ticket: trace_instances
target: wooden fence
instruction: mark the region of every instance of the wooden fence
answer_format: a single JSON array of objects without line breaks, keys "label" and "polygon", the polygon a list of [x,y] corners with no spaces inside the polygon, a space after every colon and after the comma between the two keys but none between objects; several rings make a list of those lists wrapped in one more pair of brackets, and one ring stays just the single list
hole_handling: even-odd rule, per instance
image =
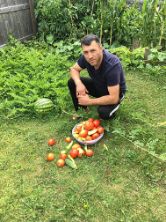
[{"label": "wooden fence", "polygon": [[22,40],[28,39],[29,38],[36,34],[36,24],[34,12],[34,1],[32,0],[0,0],[0,47],[1,47],[7,43],[8,37],[10,34],[16,38]]}]

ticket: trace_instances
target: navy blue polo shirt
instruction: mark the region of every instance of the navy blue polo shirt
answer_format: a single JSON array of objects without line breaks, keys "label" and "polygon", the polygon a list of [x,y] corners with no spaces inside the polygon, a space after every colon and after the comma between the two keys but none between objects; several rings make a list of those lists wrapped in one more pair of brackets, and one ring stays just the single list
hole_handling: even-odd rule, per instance
[{"label": "navy blue polo shirt", "polygon": [[103,50],[103,58],[102,62],[100,66],[97,70],[86,61],[84,55],[83,55],[79,58],[77,62],[79,66],[83,69],[87,69],[89,75],[94,82],[94,84],[96,87],[96,89],[100,89],[100,91],[104,92],[105,95],[109,94],[108,91],[107,87],[110,86],[120,85],[120,95],[125,94],[126,88],[125,78],[124,74],[120,61],[117,56],[114,55],[110,53],[106,50]]}]

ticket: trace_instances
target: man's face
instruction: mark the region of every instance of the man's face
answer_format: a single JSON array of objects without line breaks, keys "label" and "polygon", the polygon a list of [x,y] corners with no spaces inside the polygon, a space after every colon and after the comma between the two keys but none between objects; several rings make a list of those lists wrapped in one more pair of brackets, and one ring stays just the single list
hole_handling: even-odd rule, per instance
[{"label": "man's face", "polygon": [[89,46],[85,45],[82,45],[82,48],[83,54],[86,60],[89,64],[93,66],[97,66],[100,65],[101,61],[103,57],[103,53],[102,46],[99,44],[95,42],[97,41],[92,41],[90,45]]}]

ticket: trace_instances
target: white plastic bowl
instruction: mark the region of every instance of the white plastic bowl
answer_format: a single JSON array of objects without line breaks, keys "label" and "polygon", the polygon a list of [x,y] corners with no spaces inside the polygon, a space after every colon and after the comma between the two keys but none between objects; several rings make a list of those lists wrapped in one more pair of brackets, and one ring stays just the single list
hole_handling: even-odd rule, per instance
[{"label": "white plastic bowl", "polygon": [[78,127],[76,126],[81,124],[76,124],[74,128],[72,130],[72,135],[77,142],[84,145],[92,145],[96,144],[99,140],[101,140],[104,135],[104,133],[100,134],[101,135],[97,138],[93,140],[88,141],[84,141],[80,140],[74,136],[74,132],[76,127]]}]

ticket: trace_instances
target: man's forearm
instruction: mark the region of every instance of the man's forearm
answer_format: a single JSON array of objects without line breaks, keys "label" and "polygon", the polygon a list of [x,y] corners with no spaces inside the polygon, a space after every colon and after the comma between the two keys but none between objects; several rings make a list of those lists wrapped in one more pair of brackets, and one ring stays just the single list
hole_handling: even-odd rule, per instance
[{"label": "man's forearm", "polygon": [[107,96],[98,97],[100,98],[91,98],[90,101],[91,104],[88,105],[108,105],[117,104],[119,101],[119,99],[115,98],[114,97],[110,95],[105,95]]}]

